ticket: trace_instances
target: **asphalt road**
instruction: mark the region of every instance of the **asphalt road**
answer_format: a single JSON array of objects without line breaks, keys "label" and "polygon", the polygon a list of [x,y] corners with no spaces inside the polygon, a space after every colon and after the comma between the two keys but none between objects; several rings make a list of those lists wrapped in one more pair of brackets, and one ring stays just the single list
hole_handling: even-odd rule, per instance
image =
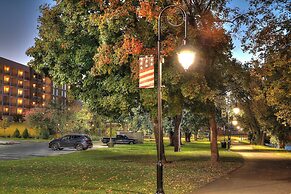
[{"label": "asphalt road", "polygon": [[77,151],[74,149],[69,149],[67,148],[63,150],[59,151],[52,151],[52,150],[48,148],[48,143],[46,142],[37,143],[35,142],[20,142],[16,144],[6,145],[0,145],[0,160],[14,160],[26,158],[31,157],[42,157],[58,155],[71,153]]},{"label": "asphalt road", "polygon": [[278,155],[273,152],[259,152],[252,150],[251,146],[245,145],[236,145],[238,146],[233,146],[232,151],[236,151],[242,155],[245,161],[244,165],[240,168],[225,176],[203,187],[195,193],[199,194],[291,194],[291,159],[286,157],[282,157],[282,155]]}]

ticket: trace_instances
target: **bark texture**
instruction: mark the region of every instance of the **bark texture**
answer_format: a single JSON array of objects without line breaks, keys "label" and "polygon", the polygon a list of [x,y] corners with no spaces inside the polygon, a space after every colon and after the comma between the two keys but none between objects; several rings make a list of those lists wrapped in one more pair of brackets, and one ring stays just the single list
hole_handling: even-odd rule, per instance
[{"label": "bark texture", "polygon": [[210,115],[209,123],[210,125],[210,130],[211,134],[210,132],[211,145],[210,143],[211,149],[211,160],[212,164],[217,164],[217,163],[219,160],[219,155],[217,141],[217,126],[215,116],[215,112],[212,112]]},{"label": "bark texture", "polygon": [[182,119],[182,115],[178,115],[174,117],[174,152],[179,152],[180,150],[181,141],[180,130],[180,126]]}]

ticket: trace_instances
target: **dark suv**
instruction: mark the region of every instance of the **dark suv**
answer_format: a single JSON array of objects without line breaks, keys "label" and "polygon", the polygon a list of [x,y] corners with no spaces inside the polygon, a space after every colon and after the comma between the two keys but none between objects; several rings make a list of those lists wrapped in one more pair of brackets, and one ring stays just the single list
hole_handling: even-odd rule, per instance
[{"label": "dark suv", "polygon": [[61,150],[66,147],[70,148],[74,148],[78,150],[78,151],[83,150],[85,150],[89,148],[92,148],[93,146],[91,138],[87,135],[81,134],[73,134],[71,135],[66,135],[60,138],[52,140],[53,141],[49,142],[49,148],[51,148],[53,150]]}]

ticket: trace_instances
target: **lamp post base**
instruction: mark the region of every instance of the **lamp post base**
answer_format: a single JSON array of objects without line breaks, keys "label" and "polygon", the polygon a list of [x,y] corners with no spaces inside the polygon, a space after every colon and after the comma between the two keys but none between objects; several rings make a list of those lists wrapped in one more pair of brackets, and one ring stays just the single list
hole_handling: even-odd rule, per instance
[{"label": "lamp post base", "polygon": [[163,165],[161,161],[158,161],[157,166],[157,189],[156,194],[164,194],[163,187]]}]

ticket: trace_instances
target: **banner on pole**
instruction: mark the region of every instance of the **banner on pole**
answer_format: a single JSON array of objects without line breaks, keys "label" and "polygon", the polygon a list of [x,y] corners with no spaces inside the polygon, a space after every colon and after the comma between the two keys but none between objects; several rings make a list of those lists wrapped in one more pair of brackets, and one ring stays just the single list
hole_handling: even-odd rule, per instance
[{"label": "banner on pole", "polygon": [[154,88],[154,56],[152,55],[150,56],[141,56],[139,59],[139,88]]}]

